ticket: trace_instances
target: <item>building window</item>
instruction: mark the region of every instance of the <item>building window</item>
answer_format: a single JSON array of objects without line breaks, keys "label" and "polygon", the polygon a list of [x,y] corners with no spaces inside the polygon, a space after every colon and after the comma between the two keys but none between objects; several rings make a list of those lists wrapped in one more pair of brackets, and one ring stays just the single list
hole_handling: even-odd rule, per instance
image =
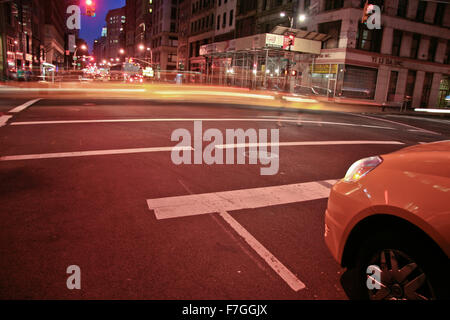
[{"label": "building window", "polygon": [[397,15],[400,17],[406,17],[407,13],[408,0],[399,0],[398,5]]},{"label": "building window", "polygon": [[392,55],[395,56],[400,56],[401,42],[402,42],[403,32],[400,30],[394,30],[393,38],[393,42]]},{"label": "building window", "polygon": [[336,21],[319,24],[319,33],[327,34],[331,36],[331,38],[325,42],[322,43],[322,49],[328,49],[337,48],[339,47],[339,43],[341,28],[341,20],[337,21]]},{"label": "building window", "polygon": [[229,22],[229,26],[232,26],[233,25],[234,11],[235,10],[231,10],[230,13]]},{"label": "building window", "polygon": [[408,97],[413,97],[414,89],[416,80],[416,76],[417,72],[414,70],[408,70],[407,82],[406,85],[405,96]]},{"label": "building window", "polygon": [[217,30],[221,29],[220,28],[220,15],[218,15],[217,18]]},{"label": "building window", "polygon": [[308,12],[310,7],[310,2],[312,1],[308,0],[305,0],[304,3],[304,11],[307,12]]},{"label": "building window", "polygon": [[425,1],[419,1],[418,9],[416,17],[416,21],[419,22],[423,22],[424,20],[426,10],[427,6],[427,2]]},{"label": "building window", "polygon": [[442,26],[443,22],[443,20],[446,10],[446,4],[444,3],[438,3],[437,5],[436,12],[434,20],[434,24],[439,25],[437,26]]},{"label": "building window", "polygon": [[387,100],[390,101],[394,101],[395,99],[396,90],[397,86],[398,78],[398,71],[391,71],[391,73],[389,83],[388,93]]},{"label": "building window", "polygon": [[425,75],[425,77],[422,94],[421,101],[421,107],[427,107],[428,105],[431,89],[433,77],[433,73],[428,73],[428,71]]},{"label": "building window", "polygon": [[171,23],[170,26],[170,32],[174,33],[175,31],[176,33],[176,23]]},{"label": "building window", "polygon": [[177,18],[177,9],[174,7],[172,7],[171,10],[171,19],[174,20]]},{"label": "building window", "polygon": [[450,39],[447,43],[446,53],[444,61],[445,64],[450,64]]},{"label": "building window", "polygon": [[359,22],[359,26],[357,36],[357,49],[359,49],[374,52],[380,52],[382,39],[382,30],[373,29],[375,30],[370,30],[363,24]]},{"label": "building window", "polygon": [[226,26],[227,16],[226,11],[223,15],[222,24],[222,28],[225,28]]},{"label": "building window", "polygon": [[343,0],[326,0],[325,3],[325,11],[339,9],[343,7]]},{"label": "building window", "polygon": [[411,50],[410,57],[414,59],[417,59],[418,57],[418,53],[421,39],[421,35],[419,34],[414,34],[413,37],[411,45]]},{"label": "building window", "polygon": [[438,44],[438,39],[433,37],[430,40],[428,54],[428,61],[434,62],[435,60],[436,53]]}]

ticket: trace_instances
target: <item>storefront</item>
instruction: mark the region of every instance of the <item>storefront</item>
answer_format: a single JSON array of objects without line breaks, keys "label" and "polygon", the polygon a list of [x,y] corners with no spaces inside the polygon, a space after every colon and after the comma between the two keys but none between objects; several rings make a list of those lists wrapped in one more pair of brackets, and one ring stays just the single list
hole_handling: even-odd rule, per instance
[{"label": "storefront", "polygon": [[371,100],[377,103],[398,106],[402,105],[406,102],[412,107],[435,107],[445,105],[445,95],[449,96],[448,87],[448,80],[450,72],[450,65],[443,68],[441,64],[425,61],[420,61],[399,57],[393,57],[359,50],[343,48],[323,49],[310,67],[309,78],[303,82],[330,89],[334,97],[340,97]]}]

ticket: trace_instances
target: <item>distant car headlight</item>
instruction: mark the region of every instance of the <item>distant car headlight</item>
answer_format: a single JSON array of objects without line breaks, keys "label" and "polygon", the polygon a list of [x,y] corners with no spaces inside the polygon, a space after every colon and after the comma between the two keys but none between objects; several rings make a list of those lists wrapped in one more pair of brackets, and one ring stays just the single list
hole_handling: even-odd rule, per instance
[{"label": "distant car headlight", "polygon": [[345,176],[344,181],[349,182],[355,182],[359,180],[382,163],[383,162],[382,158],[378,156],[373,156],[375,157],[371,157],[363,159],[362,159],[354,163],[348,170]]}]

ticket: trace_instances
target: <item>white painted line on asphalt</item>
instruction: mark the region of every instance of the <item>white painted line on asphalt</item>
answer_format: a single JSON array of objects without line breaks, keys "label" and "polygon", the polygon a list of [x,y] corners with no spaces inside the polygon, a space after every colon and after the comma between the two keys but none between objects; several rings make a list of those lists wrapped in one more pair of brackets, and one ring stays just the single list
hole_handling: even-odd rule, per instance
[{"label": "white painted line on asphalt", "polygon": [[232,144],[228,144],[216,145],[215,147],[219,149],[229,149],[247,147],[268,147],[277,146],[281,147],[292,146],[307,146],[330,145],[404,145],[404,143],[396,141],[300,141],[296,142],[290,142],[268,143],[254,143]]},{"label": "white painted line on asphalt", "polygon": [[413,111],[420,112],[435,113],[450,114],[450,109],[429,109],[421,108],[417,108]]},{"label": "white painted line on asphalt", "polygon": [[175,149],[177,151],[186,150],[190,151],[194,149],[191,147],[151,147],[149,148],[144,148],[122,149],[105,150],[85,151],[70,152],[56,153],[36,154],[22,155],[4,156],[0,157],[0,161],[7,161],[28,160],[43,159],[60,158],[77,157],[94,156],[105,155],[128,154],[140,153],[161,152],[170,152]]},{"label": "white painted line on asphalt", "polygon": [[375,117],[364,115],[352,113],[352,115],[359,116],[357,117],[362,117],[366,118],[395,124],[410,128],[411,129],[413,129],[417,131],[429,133],[429,134],[440,135],[440,133],[436,133],[436,132],[424,129],[410,125],[404,123],[386,119],[382,118]]},{"label": "white painted line on asphalt", "polygon": [[219,212],[219,214],[247,243],[283,280],[287,283],[290,288],[296,292],[305,288],[306,288],[305,284],[301,281],[286,267],[268,250],[254,237],[226,211]]},{"label": "white painted line on asphalt", "polygon": [[38,99],[31,100],[21,105],[10,110],[9,113],[18,113],[22,111],[39,101],[43,99],[40,98]]},{"label": "white painted line on asphalt", "polygon": [[282,99],[283,99],[290,102],[294,102],[311,103],[318,103],[318,101],[314,99],[309,99],[305,98],[295,97],[283,96]]},{"label": "white painted line on asphalt", "polygon": [[65,124],[80,124],[103,123],[147,122],[189,122],[193,121],[216,122],[275,122],[302,123],[308,123],[322,125],[336,125],[341,126],[362,127],[380,129],[395,130],[395,128],[378,126],[347,123],[335,122],[319,121],[305,120],[273,119],[249,118],[143,118],[139,119],[110,119],[88,120],[66,120],[44,121],[37,121],[15,122],[10,124],[15,126],[24,125],[42,125]]},{"label": "white painted line on asphalt", "polygon": [[12,116],[8,115],[2,115],[4,116],[0,116],[0,127],[4,126],[7,122]]},{"label": "white painted line on asphalt", "polygon": [[92,88],[24,88],[8,87],[0,88],[0,92],[42,92],[96,92],[100,93],[107,92],[127,92],[131,93],[146,92],[146,89],[119,89],[121,88],[113,89],[104,89],[98,88],[100,89]]},{"label": "white painted line on asphalt", "polygon": [[334,185],[338,180],[328,180],[321,182],[312,182],[257,188],[247,189],[191,195],[178,196],[154,199],[148,199],[147,202],[149,209],[154,211],[157,220],[192,216],[220,212],[254,208],[258,208],[293,203],[321,199],[328,198],[330,190],[326,185],[329,184]]},{"label": "white painted line on asphalt", "polygon": [[156,91],[152,92],[155,94],[162,95],[179,95],[183,96],[188,95],[201,95],[216,96],[239,97],[250,98],[270,100],[274,100],[275,98],[274,96],[268,95],[255,94],[245,93],[230,92],[218,91],[198,91],[195,90],[191,91]]},{"label": "white painted line on asphalt", "polygon": [[386,117],[396,118],[413,119],[422,121],[426,121],[431,122],[445,124],[450,124],[450,120],[433,119],[425,117],[415,116],[411,116],[393,115],[386,115]]}]

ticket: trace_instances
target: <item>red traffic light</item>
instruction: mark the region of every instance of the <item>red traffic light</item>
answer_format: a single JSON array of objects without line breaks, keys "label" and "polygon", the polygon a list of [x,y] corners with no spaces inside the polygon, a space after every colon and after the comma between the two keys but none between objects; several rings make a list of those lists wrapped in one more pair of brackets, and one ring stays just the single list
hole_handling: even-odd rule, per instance
[{"label": "red traffic light", "polygon": [[86,16],[95,17],[96,15],[95,9],[96,10],[94,1],[92,0],[86,0],[85,5],[86,3]]}]

